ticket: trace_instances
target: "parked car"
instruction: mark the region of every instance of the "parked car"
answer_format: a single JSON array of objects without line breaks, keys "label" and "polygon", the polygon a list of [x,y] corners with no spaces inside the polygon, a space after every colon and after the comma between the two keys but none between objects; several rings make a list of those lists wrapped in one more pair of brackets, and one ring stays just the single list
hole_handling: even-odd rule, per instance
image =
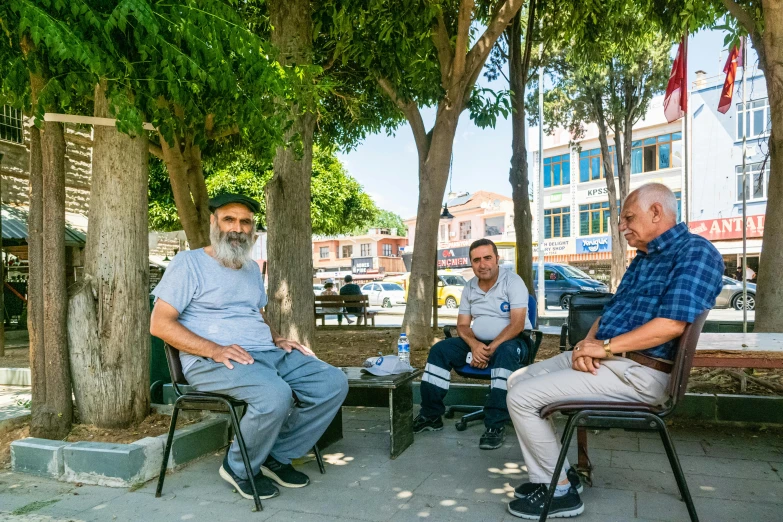
[{"label": "parked car", "polygon": [[[438,307],[444,306],[450,309],[456,309],[460,306],[462,292],[467,282],[463,276],[458,272],[450,269],[442,269],[437,271],[438,279]],[[405,301],[407,302],[408,284],[410,273],[404,276]]]},{"label": "parked car", "polygon": [[362,288],[362,293],[368,296],[370,306],[379,305],[385,308],[390,308],[395,304],[405,304],[405,291],[400,284],[384,282],[366,283]]},{"label": "parked car", "polygon": [[[737,310],[742,310],[743,299],[742,290],[742,282],[725,276],[723,278],[723,288],[716,300],[715,308],[733,308]],[[756,284],[747,282],[747,310],[755,310],[755,300]]]},{"label": "parked car", "polygon": [[[609,292],[608,286],[601,282],[592,278],[584,272],[572,266],[561,264],[545,263],[544,267],[545,287],[545,298],[547,306],[559,306],[563,309],[569,309],[571,295],[579,291]],[[534,285],[537,294],[538,277],[537,273],[538,265],[533,265],[533,273]]]},{"label": "parked car", "polygon": [[324,288],[324,285],[322,284],[313,284],[313,289],[314,293],[316,296],[320,295]]}]

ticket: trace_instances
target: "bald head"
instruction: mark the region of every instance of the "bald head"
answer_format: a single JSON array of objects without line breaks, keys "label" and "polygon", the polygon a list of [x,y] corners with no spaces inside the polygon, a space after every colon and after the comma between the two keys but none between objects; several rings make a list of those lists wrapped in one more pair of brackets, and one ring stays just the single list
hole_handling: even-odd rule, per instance
[{"label": "bald head", "polygon": [[671,218],[676,224],[678,210],[676,197],[672,191],[665,185],[660,183],[648,183],[633,191],[625,201],[630,201],[633,196],[643,210],[649,210],[655,203],[659,203],[665,216]]},{"label": "bald head", "polygon": [[646,252],[648,243],[677,224],[677,202],[676,198],[670,189],[661,183],[650,183],[640,187],[628,195],[623,205],[620,220],[620,230],[630,246]]}]

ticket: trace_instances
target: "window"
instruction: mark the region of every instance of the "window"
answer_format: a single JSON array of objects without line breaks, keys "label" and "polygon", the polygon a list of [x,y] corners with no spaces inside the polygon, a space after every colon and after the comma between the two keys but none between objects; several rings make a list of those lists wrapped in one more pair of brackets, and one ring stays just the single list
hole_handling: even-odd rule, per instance
[{"label": "window", "polygon": [[471,240],[471,235],[472,221],[464,221],[459,223],[459,234],[460,240]]},{"label": "window", "polygon": [[580,182],[586,182],[596,180],[603,178],[603,170],[601,164],[601,154],[599,148],[580,152]]},{"label": "window", "polygon": [[383,283],[381,285],[385,291],[404,291],[404,290],[400,285],[392,283]]},{"label": "window", "polygon": [[441,224],[440,227],[440,241],[443,242],[448,242],[449,240],[448,234],[449,230],[449,228],[448,224]]},{"label": "window", "polygon": [[680,131],[675,133],[662,135],[632,142],[631,159],[631,173],[635,174],[682,166],[682,135]]},{"label": "window", "polygon": [[371,245],[370,243],[360,244],[360,249],[361,255],[362,257],[366,257],[371,255]]},{"label": "window", "polygon": [[3,106],[0,110],[0,140],[23,144],[23,135],[22,112],[19,110],[7,106]]},{"label": "window", "polygon": [[566,185],[570,184],[570,154],[560,155],[544,159],[544,188],[553,186]]},{"label": "window", "polygon": [[742,140],[743,135],[749,139],[764,135],[766,135],[771,127],[771,116],[768,102],[768,98],[751,101],[745,104],[744,111],[741,103],[736,104],[737,112],[737,141]]},{"label": "window", "polygon": [[391,256],[392,254],[392,245],[390,244],[383,244],[382,247],[382,255],[385,256]]},{"label": "window", "polygon": [[320,258],[322,259],[329,258],[329,247],[320,247]]},{"label": "window", "polygon": [[[581,205],[579,207],[579,212],[580,234],[582,236],[608,233],[610,229],[610,218],[609,201],[604,201],[606,202]],[[618,200],[618,211],[620,210]]]},{"label": "window", "polygon": [[546,209],[544,211],[544,227],[545,239],[549,239],[555,237],[570,237],[570,207],[560,207],[562,208]]},{"label": "window", "polygon": [[502,235],[504,232],[504,216],[497,216],[499,217],[488,218],[484,220],[485,228],[485,236],[493,236]]},{"label": "window", "polygon": [[[768,166],[761,172],[762,163],[754,163],[746,165],[748,192],[747,200],[750,201],[763,199],[767,198],[769,179],[769,170]],[[740,165],[735,167],[737,182],[737,201],[742,202],[742,183],[743,179],[742,172],[742,166]]]},{"label": "window", "polygon": [[353,247],[352,245],[342,246],[342,257],[345,258],[349,258],[353,256]]}]

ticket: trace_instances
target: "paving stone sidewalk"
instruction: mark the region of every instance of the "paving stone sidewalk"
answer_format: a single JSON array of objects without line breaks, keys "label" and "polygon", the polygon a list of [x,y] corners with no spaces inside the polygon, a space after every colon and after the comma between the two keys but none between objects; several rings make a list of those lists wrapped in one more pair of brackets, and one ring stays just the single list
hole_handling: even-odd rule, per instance
[{"label": "paving stone sidewalk", "polygon": [[[418,435],[414,444],[393,462],[388,457],[387,409],[344,408],[345,438],[326,450],[327,474],[320,475],[312,459],[298,467],[309,474],[313,484],[301,490],[282,489],[280,497],[265,501],[263,512],[251,513],[252,502],[241,498],[217,476],[223,453],[210,455],[167,476],[163,498],[154,498],[155,482],[150,482],[135,491],[68,484],[6,471],[0,473],[0,519],[17,522],[72,521],[271,521],[275,522],[356,520],[367,521],[519,521],[505,512],[514,487],[528,478],[512,430],[502,448],[487,452],[477,448],[482,426],[474,425],[464,432],[457,432],[449,421],[443,431]],[[701,521],[780,522],[783,511],[783,439],[775,434],[740,429],[712,428],[674,428],[673,435]],[[573,520],[581,522],[644,521],[688,521],[660,441],[655,434],[615,431],[590,434],[591,456],[596,468],[594,487],[584,489],[585,514]]]}]

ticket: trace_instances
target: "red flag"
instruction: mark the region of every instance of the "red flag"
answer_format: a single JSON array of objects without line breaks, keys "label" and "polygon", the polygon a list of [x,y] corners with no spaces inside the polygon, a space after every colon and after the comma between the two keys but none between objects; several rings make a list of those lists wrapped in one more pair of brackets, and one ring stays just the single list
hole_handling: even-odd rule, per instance
[{"label": "red flag", "polygon": [[677,54],[675,58],[666,90],[664,102],[664,110],[666,119],[670,123],[684,116],[687,110],[687,35],[683,37],[678,49]]},{"label": "red flag", "polygon": [[742,60],[741,50],[739,46],[734,46],[731,51],[724,67],[724,71],[726,77],[719,102],[718,111],[725,114],[731,106],[734,88],[734,84],[737,67]]}]

